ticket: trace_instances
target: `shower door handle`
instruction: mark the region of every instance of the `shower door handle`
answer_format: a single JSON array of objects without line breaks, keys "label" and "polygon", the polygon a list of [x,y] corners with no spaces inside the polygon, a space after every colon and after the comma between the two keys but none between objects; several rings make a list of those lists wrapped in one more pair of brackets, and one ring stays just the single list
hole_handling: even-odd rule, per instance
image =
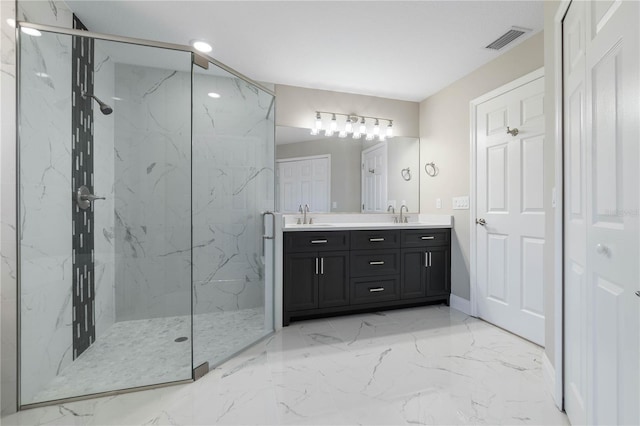
[{"label": "shower door handle", "polygon": [[96,200],[105,200],[105,197],[100,197],[90,193],[89,189],[85,185],[79,187],[75,194],[76,201],[79,208],[84,210],[90,207],[91,203]]},{"label": "shower door handle", "polygon": [[269,211],[264,211],[266,212],[262,212],[262,255],[265,256],[265,248],[266,240],[273,240],[275,235],[267,235],[266,215],[271,217],[271,232],[274,233],[275,231],[275,216],[273,212]]}]

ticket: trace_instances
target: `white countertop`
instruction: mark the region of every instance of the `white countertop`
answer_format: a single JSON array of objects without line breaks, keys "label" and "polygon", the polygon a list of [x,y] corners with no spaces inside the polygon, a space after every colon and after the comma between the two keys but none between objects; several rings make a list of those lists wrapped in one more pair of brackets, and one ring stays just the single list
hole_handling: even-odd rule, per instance
[{"label": "white countertop", "polygon": [[312,214],[308,216],[313,218],[313,224],[297,224],[297,218],[301,215],[283,215],[283,224],[282,229],[284,232],[301,231],[327,231],[350,230],[369,230],[392,229],[422,229],[445,228],[452,228],[452,217],[447,215],[410,215],[410,221],[407,223],[393,223],[393,215],[375,214]]}]

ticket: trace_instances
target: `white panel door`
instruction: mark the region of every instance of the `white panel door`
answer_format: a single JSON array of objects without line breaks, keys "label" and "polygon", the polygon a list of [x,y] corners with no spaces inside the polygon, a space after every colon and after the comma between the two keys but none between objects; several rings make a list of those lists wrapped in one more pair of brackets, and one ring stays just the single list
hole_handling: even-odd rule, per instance
[{"label": "white panel door", "polygon": [[386,141],[362,152],[362,212],[385,212],[387,208],[387,148]]},{"label": "white panel door", "polygon": [[308,204],[312,212],[329,212],[330,184],[330,157],[318,157],[316,158],[301,158],[289,160],[282,160],[277,162],[277,174],[278,210],[283,213],[297,213],[300,206]]},{"label": "white panel door", "polygon": [[565,356],[566,410],[572,423],[615,424],[640,424],[640,359],[639,344],[640,322],[640,299],[635,293],[640,289],[639,212],[639,125],[640,119],[638,5],[636,1],[599,1],[595,2],[573,2],[564,21],[564,86],[565,206]]},{"label": "white panel door", "polygon": [[[476,121],[477,159],[477,216],[480,223],[476,226],[477,296],[477,311],[479,317],[541,345],[544,344],[543,274],[544,270],[543,258],[546,245],[544,239],[545,219],[543,186],[544,166],[544,79],[541,77],[535,80],[478,105]],[[516,136],[507,133],[508,126],[519,130]]]}]

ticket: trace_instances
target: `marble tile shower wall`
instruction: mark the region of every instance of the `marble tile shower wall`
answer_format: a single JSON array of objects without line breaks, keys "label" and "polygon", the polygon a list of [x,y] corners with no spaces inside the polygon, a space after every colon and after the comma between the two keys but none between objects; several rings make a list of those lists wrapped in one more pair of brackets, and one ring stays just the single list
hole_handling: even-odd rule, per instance
[{"label": "marble tile shower wall", "polygon": [[20,124],[20,205],[21,289],[20,299],[21,321],[21,397],[24,404],[30,402],[43,384],[49,381],[72,360],[72,312],[71,273],[72,269],[71,184],[71,50],[70,37],[45,34],[41,37],[24,37],[21,51]]},{"label": "marble tile shower wall", "polygon": [[16,252],[16,208],[15,119],[16,115],[15,106],[16,75],[15,56],[15,29],[8,25],[7,18],[15,18],[15,1],[0,1],[0,313],[0,407],[2,415],[15,411],[17,403],[17,342],[16,323],[17,319]]},{"label": "marble tile shower wall", "polygon": [[[263,307],[265,302],[264,271],[262,256],[262,224],[261,211],[273,208],[273,116],[267,117],[272,97],[237,78],[195,74],[193,102],[193,154],[194,300],[194,314]],[[212,99],[206,95],[211,91],[221,94],[222,98]]]},{"label": "marble tile shower wall", "polygon": [[[21,130],[21,195],[21,310],[21,403],[30,403],[39,390],[72,361],[71,234],[71,145],[71,37],[44,33],[42,37],[23,37],[22,57]],[[96,242],[96,334],[98,338],[114,321],[113,270],[113,248]],[[113,193],[113,121],[96,115],[95,127],[96,159],[96,173]],[[24,3],[20,9],[24,20],[70,26],[71,12],[61,3],[49,2],[43,10],[42,2]],[[113,197],[105,192],[109,199],[96,212],[96,222],[105,224],[106,228],[113,228]],[[103,92],[113,96],[113,65],[103,68],[97,78]],[[57,18],[55,22],[47,22],[47,10]]]},{"label": "marble tile shower wall", "polygon": [[[94,103],[94,146],[94,193],[107,199],[96,202],[94,210],[95,232],[94,242],[95,302],[94,310],[97,340],[115,321],[115,251],[113,238],[114,232],[115,190],[114,181],[115,173],[114,168],[115,156],[114,143],[115,123],[114,114],[108,115],[101,114],[98,107]],[[114,107],[115,87],[115,65],[109,53],[105,48],[105,42],[96,40],[95,45],[94,70],[94,91],[97,96]]]},{"label": "marble tile shower wall", "polygon": [[[191,154],[191,89],[190,74],[173,70],[130,65],[117,63],[115,67],[116,97],[124,99],[114,107],[115,121],[115,225],[114,234],[116,273],[115,286],[116,308],[116,321],[132,320],[170,316],[189,315],[191,311],[191,275],[190,230],[191,196],[190,192]],[[189,66],[190,56],[185,53],[185,63],[179,64]]]}]

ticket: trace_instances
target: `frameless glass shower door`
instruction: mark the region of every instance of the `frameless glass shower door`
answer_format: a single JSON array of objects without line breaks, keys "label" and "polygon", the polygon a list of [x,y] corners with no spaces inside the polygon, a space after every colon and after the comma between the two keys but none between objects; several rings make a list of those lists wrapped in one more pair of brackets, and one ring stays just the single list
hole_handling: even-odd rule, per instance
[{"label": "frameless glass shower door", "polygon": [[194,367],[206,362],[213,367],[273,331],[273,248],[271,240],[270,217],[264,213],[274,210],[274,97],[261,88],[231,74],[212,62],[207,70],[194,66],[193,83],[193,254]]},{"label": "frameless glass shower door", "polygon": [[22,406],[41,402],[192,379],[191,104],[192,53],[53,32],[32,30],[19,36],[19,169],[20,397]]}]

